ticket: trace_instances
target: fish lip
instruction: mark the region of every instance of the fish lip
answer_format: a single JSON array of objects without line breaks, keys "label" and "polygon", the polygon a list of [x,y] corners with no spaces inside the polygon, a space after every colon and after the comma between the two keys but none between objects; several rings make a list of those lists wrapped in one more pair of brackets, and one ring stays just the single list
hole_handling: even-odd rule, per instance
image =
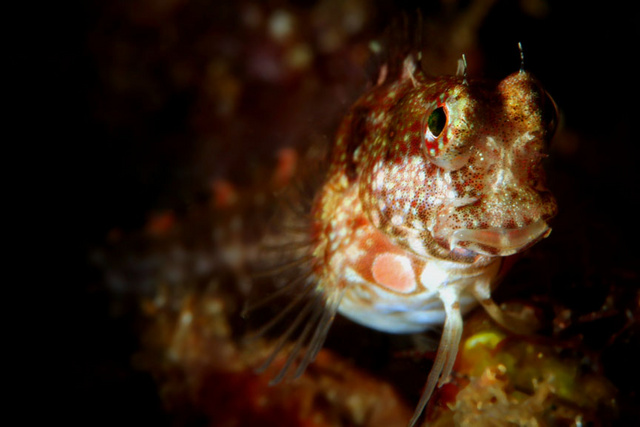
[{"label": "fish lip", "polygon": [[453,232],[450,241],[450,246],[451,250],[462,249],[470,250],[477,253],[488,255],[508,256],[524,250],[538,241],[548,236],[551,230],[545,221],[540,219],[524,227],[516,228],[504,228],[498,227],[479,229],[458,229]]}]

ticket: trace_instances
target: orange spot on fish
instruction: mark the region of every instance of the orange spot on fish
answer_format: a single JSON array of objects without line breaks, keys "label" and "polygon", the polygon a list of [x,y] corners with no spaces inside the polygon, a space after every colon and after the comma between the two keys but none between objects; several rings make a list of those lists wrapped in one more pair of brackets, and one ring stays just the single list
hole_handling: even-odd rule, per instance
[{"label": "orange spot on fish", "polygon": [[377,256],[372,265],[372,275],[376,282],[390,289],[403,293],[408,293],[413,291],[416,287],[416,283],[415,274],[411,265],[410,261],[407,257],[390,253],[385,253]]}]

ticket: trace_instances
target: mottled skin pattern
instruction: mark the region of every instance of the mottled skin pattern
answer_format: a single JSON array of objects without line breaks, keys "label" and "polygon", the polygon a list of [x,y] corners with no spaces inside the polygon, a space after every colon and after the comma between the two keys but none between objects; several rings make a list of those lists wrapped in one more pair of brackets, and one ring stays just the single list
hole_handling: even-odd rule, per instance
[{"label": "mottled skin pattern", "polygon": [[478,298],[498,320],[505,321],[490,299],[491,288],[500,268],[501,258],[521,251],[549,233],[546,221],[556,213],[555,201],[545,186],[541,161],[555,122],[555,107],[551,99],[531,75],[522,70],[497,83],[468,79],[464,76],[429,79],[415,69],[408,58],[401,79],[378,85],[355,104],[339,129],[331,159],[329,174],[312,208],[312,271],[319,291],[334,302],[327,306],[368,327],[392,333],[416,332],[444,323],[444,331],[438,355],[420,403],[411,424],[416,423],[437,382],[445,382],[454,362],[462,326],[461,316]]},{"label": "mottled skin pattern", "polygon": [[324,182],[311,204],[310,243],[300,254],[308,272],[290,282],[289,288],[298,287],[298,295],[263,331],[292,312],[297,313],[262,369],[272,363],[290,336],[303,329],[274,382],[280,381],[297,361],[294,377],[300,375],[320,349],[337,311],[364,326],[390,333],[415,333],[443,324],[443,333],[434,363],[410,426],[417,422],[436,385],[446,383],[455,361],[463,324],[462,317],[478,300],[495,320],[515,330],[525,331],[528,327],[504,315],[490,297],[504,257],[520,252],[551,232],[546,221],[556,213],[556,202],[545,186],[541,162],[556,121],[555,104],[531,74],[521,70],[499,82],[479,81],[462,76],[431,79],[416,70],[412,57],[408,57],[399,78],[382,80],[353,106],[339,128]]}]

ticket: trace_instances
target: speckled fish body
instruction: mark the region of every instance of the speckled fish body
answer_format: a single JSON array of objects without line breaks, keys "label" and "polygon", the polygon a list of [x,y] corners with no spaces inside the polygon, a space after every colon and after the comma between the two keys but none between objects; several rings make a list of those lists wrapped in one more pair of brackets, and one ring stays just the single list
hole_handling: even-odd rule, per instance
[{"label": "speckled fish body", "polygon": [[[346,296],[339,310],[350,318],[370,310],[373,318],[386,312],[405,317],[407,321],[387,319],[360,322],[388,332],[412,332],[424,329],[433,323],[429,315],[420,320],[420,314],[441,288],[455,284],[463,289],[480,279],[491,279],[496,275],[501,256],[511,255],[527,247],[549,232],[546,221],[555,214],[556,207],[553,198],[544,186],[544,174],[540,163],[553,119],[545,111],[553,107],[545,92],[527,72],[517,72],[497,84],[469,81],[460,76],[430,80],[419,74],[373,90],[355,105],[339,130],[328,179],[315,206],[314,251],[317,276],[346,288]],[[441,129],[437,138],[429,128],[429,117],[437,114],[442,115]]]},{"label": "speckled fish body", "polygon": [[479,300],[496,319],[504,320],[490,297],[503,258],[521,251],[550,233],[547,222],[556,212],[555,200],[545,186],[541,161],[555,122],[555,105],[543,88],[529,73],[521,70],[498,82],[475,80],[462,76],[431,79],[418,72],[409,57],[399,79],[378,84],[354,105],[340,126],[330,159],[328,175],[312,204],[309,253],[311,274],[308,279],[316,295],[321,295],[323,314],[311,318],[316,331],[309,340],[312,349],[300,363],[302,369],[313,359],[326,334],[336,311],[365,326],[390,333],[407,333],[423,331],[435,325],[445,325],[440,346],[424,392],[411,424],[416,422],[436,385],[445,382],[453,366],[462,329],[462,315]]}]

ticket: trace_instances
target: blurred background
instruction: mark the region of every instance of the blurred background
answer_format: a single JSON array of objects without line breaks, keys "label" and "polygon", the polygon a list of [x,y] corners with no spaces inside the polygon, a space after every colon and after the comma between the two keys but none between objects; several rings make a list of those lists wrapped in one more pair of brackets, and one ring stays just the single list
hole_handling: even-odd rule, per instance
[{"label": "blurred background", "polygon": [[[608,378],[619,391],[624,422],[639,414],[631,408],[637,401],[639,370],[637,212],[638,137],[635,126],[639,93],[635,65],[638,18],[629,2],[447,0],[433,1],[246,1],[167,0],[89,1],[50,5],[42,13],[50,30],[43,40],[42,79],[46,85],[40,105],[51,134],[59,136],[53,159],[54,181],[62,196],[55,210],[64,212],[59,240],[72,244],[62,263],[70,267],[54,290],[63,301],[56,347],[65,377],[48,384],[55,394],[57,381],[71,382],[73,408],[78,420],[94,425],[171,424],[151,374],[131,368],[131,358],[140,346],[139,334],[128,310],[112,305],[112,289],[104,286],[102,272],[89,262],[91,252],[115,236],[142,230],[154,214],[169,211],[180,214],[210,199],[212,183],[223,181],[250,188],[264,170],[275,169],[282,148],[302,149],[314,141],[329,141],[345,110],[372,81],[382,60],[371,55],[371,41],[383,40],[390,25],[421,13],[425,30],[420,41],[424,51],[423,68],[432,74],[455,73],[457,58],[466,53],[470,75],[500,79],[519,68],[518,41],[524,45],[525,67],[544,84],[561,109],[561,129],[550,148],[549,183],[561,206],[550,237],[535,251],[541,264],[525,265],[516,277],[531,284],[539,280],[557,321],[565,313],[571,336],[585,337]],[[522,278],[544,266],[545,274]]]}]

